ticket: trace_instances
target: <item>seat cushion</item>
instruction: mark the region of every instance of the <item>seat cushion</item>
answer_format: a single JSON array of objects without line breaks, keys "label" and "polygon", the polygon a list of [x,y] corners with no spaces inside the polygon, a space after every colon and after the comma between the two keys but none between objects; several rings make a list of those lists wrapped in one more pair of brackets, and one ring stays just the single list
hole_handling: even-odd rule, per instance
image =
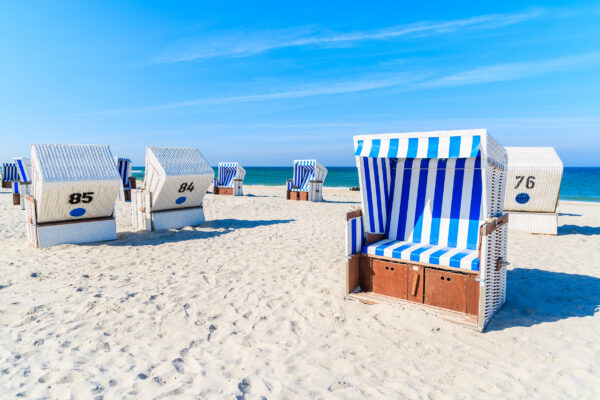
[{"label": "seat cushion", "polygon": [[478,271],[480,263],[477,250],[455,248],[404,241],[398,241],[389,239],[385,239],[368,245],[363,246],[362,252],[369,255],[389,257],[400,260],[426,263],[443,266],[474,271]]}]

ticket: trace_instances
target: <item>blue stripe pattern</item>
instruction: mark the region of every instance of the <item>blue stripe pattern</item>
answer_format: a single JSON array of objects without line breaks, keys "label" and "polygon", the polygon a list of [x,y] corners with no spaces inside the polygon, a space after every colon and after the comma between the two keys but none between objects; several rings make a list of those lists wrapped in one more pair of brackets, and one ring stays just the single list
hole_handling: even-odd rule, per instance
[{"label": "blue stripe pattern", "polygon": [[3,163],[2,166],[2,181],[9,182],[18,181],[19,177],[17,167],[15,163]]},{"label": "blue stripe pattern", "polygon": [[355,156],[378,158],[392,158],[405,159],[421,157],[446,159],[447,158],[471,158],[476,157],[480,153],[481,141],[481,136],[477,135],[466,135],[462,136],[431,136],[420,139],[416,137],[412,137],[360,139],[356,143]]},{"label": "blue stripe pattern", "polygon": [[293,187],[289,190],[300,191],[308,191],[310,183],[310,180],[314,179],[314,173],[316,165],[316,161],[312,160],[303,160],[299,161],[296,161],[294,166]]},{"label": "blue stripe pattern", "polygon": [[233,180],[237,179],[238,167],[238,162],[222,162],[218,164],[218,177],[216,181],[218,187],[222,187],[229,188],[233,187]]},{"label": "blue stripe pattern", "polygon": [[477,250],[458,250],[455,248],[419,243],[399,241],[393,241],[386,240],[363,246],[362,251],[365,254],[388,257],[438,265],[473,271],[478,271],[480,266],[480,262],[477,256]]},{"label": "blue stripe pattern", "polygon": [[117,158],[117,168],[123,184],[123,189],[131,189],[131,184],[129,178],[131,175],[131,160],[124,158]]},{"label": "blue stripe pattern", "polygon": [[357,217],[347,221],[347,254],[350,255],[360,253],[362,249],[364,242],[364,237],[362,221],[362,217]]}]

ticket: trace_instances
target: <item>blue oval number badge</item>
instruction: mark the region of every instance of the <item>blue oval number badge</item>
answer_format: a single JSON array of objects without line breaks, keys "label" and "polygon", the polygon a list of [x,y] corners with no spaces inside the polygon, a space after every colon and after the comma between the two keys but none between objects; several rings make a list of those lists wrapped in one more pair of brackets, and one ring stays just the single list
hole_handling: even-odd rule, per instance
[{"label": "blue oval number badge", "polygon": [[186,201],[186,197],[184,196],[182,196],[178,198],[175,201],[175,203],[179,205],[184,203]]},{"label": "blue oval number badge", "polygon": [[76,208],[70,211],[70,215],[73,217],[79,217],[83,216],[86,212],[87,211],[83,208]]},{"label": "blue oval number badge", "polygon": [[530,201],[530,196],[526,193],[520,193],[516,196],[515,200],[520,204],[525,204]]}]

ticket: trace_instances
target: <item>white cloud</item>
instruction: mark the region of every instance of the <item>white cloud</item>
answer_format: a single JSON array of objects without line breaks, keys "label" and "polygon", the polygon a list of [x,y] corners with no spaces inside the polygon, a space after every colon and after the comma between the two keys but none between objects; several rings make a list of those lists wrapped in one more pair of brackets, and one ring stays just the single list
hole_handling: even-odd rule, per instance
[{"label": "white cloud", "polygon": [[421,36],[442,34],[469,29],[493,29],[526,21],[540,17],[544,12],[540,9],[535,9],[530,11],[505,14],[492,14],[441,22],[431,22],[425,21],[407,25],[376,30],[345,33],[318,33],[314,28],[308,27],[280,30],[257,32],[222,32],[215,36],[199,39],[187,39],[180,41],[154,60],[157,63],[169,63],[211,58],[222,56],[235,56],[239,57],[257,54],[273,49],[306,46],[317,46],[326,47],[346,45],[361,41],[388,40],[408,36]]},{"label": "white cloud", "polygon": [[422,88],[432,88],[478,84],[515,80],[527,78],[542,75],[547,73],[591,67],[598,65],[600,62],[600,53],[589,53],[585,54],[568,56],[547,60],[527,62],[506,63],[487,66],[461,72],[419,84],[418,86]]}]

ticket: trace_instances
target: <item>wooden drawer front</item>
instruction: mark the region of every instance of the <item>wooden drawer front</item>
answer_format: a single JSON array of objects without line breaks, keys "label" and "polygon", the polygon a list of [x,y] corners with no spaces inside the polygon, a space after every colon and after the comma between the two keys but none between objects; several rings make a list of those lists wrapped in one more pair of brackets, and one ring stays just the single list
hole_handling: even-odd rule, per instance
[{"label": "wooden drawer front", "polygon": [[387,262],[379,260],[373,260],[373,273],[372,280],[373,292],[376,293],[403,299],[407,299],[407,265]]},{"label": "wooden drawer front", "polygon": [[467,311],[467,287],[468,275],[426,268],[424,276],[425,280],[424,291],[424,303],[430,305],[466,313]]},{"label": "wooden drawer front", "polygon": [[308,201],[308,192],[296,192],[299,194],[298,199],[304,201]]},{"label": "wooden drawer front", "polygon": [[467,292],[467,314],[478,315],[479,311],[479,301],[480,285],[477,280],[477,275],[469,275],[468,279]]},{"label": "wooden drawer front", "polygon": [[423,270],[424,270],[422,266],[418,266],[408,265],[407,270],[407,299],[414,302],[423,303],[423,289],[424,283]]}]

